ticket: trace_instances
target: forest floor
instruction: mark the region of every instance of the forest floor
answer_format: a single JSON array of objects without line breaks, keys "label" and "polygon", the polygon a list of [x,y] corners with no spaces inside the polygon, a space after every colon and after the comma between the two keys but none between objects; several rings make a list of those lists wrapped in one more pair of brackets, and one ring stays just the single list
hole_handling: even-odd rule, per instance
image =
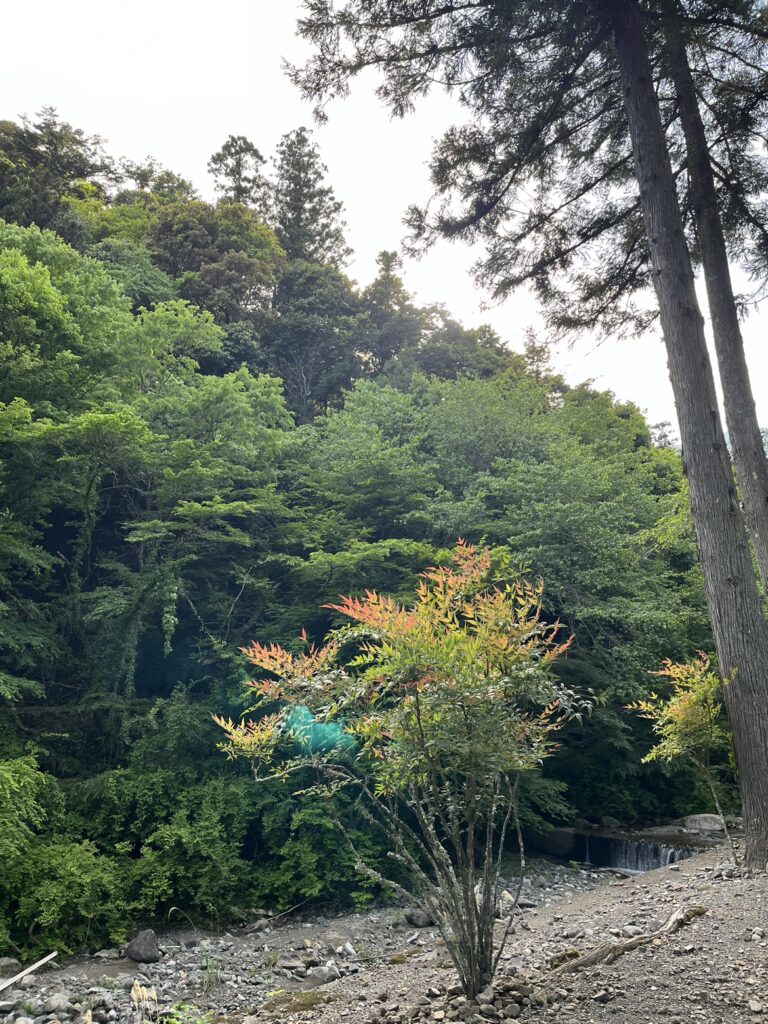
[{"label": "forest floor", "polygon": [[[404,919],[404,909],[387,908],[334,917],[292,915],[271,924],[215,936],[179,931],[159,936],[165,955],[158,964],[139,964],[106,954],[43,972],[17,993],[1,993],[0,1021],[28,1024],[90,1020],[143,1022],[156,1008],[129,1001],[132,983],[156,986],[160,1010],[176,1005],[176,1022],[191,1024],[209,1011],[212,1019],[239,1024],[361,1024],[372,1021],[501,1021],[514,1018],[539,1024],[552,1020],[560,1024],[736,1024],[768,1021],[768,876],[732,877],[722,870],[723,850],[714,850],[668,867],[628,878],[539,861],[532,865],[524,891],[525,909],[505,954],[500,984],[508,995],[468,1010],[452,988],[457,980],[441,939],[432,927],[415,928]],[[653,932],[677,909],[707,908],[681,929],[626,953],[612,963],[558,975],[550,966],[552,959],[577,950],[583,955],[601,943]],[[59,1008],[46,1012],[59,994]]]}]

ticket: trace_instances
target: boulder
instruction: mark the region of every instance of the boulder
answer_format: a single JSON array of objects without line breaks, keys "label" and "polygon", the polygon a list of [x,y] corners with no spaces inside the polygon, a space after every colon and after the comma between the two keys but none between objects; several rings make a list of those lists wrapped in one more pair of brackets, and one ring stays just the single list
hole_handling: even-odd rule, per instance
[{"label": "boulder", "polygon": [[663,825],[645,828],[639,830],[639,835],[646,835],[652,838],[657,837],[675,836],[683,838],[685,830],[683,825],[671,824],[673,825]]},{"label": "boulder", "polygon": [[340,971],[332,961],[328,961],[325,965],[313,968],[309,973],[311,978],[315,984],[322,985],[338,979],[341,977]]},{"label": "boulder", "polygon": [[416,928],[424,928],[433,926],[434,922],[429,914],[419,908],[414,908],[405,911],[405,918],[408,924]]},{"label": "boulder", "polygon": [[63,992],[58,992],[50,996],[44,1003],[42,1008],[44,1013],[49,1014],[62,1015],[67,1015],[72,1009],[71,1003],[67,994]]},{"label": "boulder", "polygon": [[157,937],[152,929],[146,929],[137,934],[126,946],[125,955],[136,962],[143,963],[151,963],[160,961],[162,957],[157,941]]},{"label": "boulder", "polygon": [[621,822],[616,818],[609,816],[603,816],[600,820],[601,826],[606,829],[615,830],[621,828]]},{"label": "boulder", "polygon": [[286,957],[278,961],[277,967],[284,970],[293,972],[296,971],[303,971],[306,966],[302,960],[292,957]]},{"label": "boulder", "polygon": [[684,820],[685,828],[691,831],[720,833],[724,831],[724,823],[721,816],[714,814],[697,814],[687,816]]}]

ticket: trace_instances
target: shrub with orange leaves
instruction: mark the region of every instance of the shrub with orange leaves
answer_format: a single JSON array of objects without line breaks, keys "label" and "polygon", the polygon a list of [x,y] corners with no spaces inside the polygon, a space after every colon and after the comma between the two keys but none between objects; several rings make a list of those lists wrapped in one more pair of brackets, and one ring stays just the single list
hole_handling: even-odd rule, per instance
[{"label": "shrub with orange leaves", "polygon": [[[647,699],[628,704],[626,709],[635,711],[642,717],[652,722],[658,741],[643,759],[644,763],[655,761],[670,762],[680,759],[689,759],[698,768],[710,791],[716,811],[723,816],[711,764],[713,754],[725,751],[730,747],[730,736],[721,700],[723,683],[705,653],[700,653],[688,662],[674,663],[667,658],[663,663],[663,668],[651,674],[671,681],[671,691],[666,698],[652,692]],[[735,847],[726,828],[726,834],[736,861]]]},{"label": "shrub with orange leaves", "polygon": [[[559,683],[550,670],[552,662],[566,651],[571,639],[562,640],[559,623],[547,623],[541,614],[542,582],[493,580],[491,553],[458,541],[450,565],[431,568],[422,574],[414,602],[407,608],[376,592],[341,599],[332,608],[347,620],[320,648],[306,644],[298,656],[275,645],[252,644],[242,650],[250,662],[269,675],[250,684],[256,700],[251,717],[260,709],[270,716],[237,724],[217,718],[227,737],[221,747],[231,756],[246,756],[267,775],[316,768],[319,790],[327,794],[347,786],[360,795],[360,814],[387,834],[393,858],[401,863],[411,880],[410,891],[418,896],[440,927],[467,994],[474,995],[489,983],[502,951],[493,947],[493,926],[501,857],[510,822],[520,836],[516,796],[520,774],[536,770],[554,747],[556,732],[568,718],[580,716],[589,704]],[[322,741],[313,736],[313,729],[323,731]]]}]

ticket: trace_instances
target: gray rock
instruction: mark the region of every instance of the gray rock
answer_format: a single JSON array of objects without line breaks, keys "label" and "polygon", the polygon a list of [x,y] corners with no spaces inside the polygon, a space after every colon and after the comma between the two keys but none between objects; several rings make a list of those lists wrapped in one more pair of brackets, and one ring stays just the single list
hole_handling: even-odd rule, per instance
[{"label": "gray rock", "polygon": [[627,925],[622,928],[622,935],[627,938],[632,938],[644,934],[643,928],[635,925]]},{"label": "gray rock", "polygon": [[724,831],[724,824],[723,820],[719,815],[713,814],[697,814],[688,816],[684,819],[685,827],[689,830],[703,832],[714,832],[716,833]]},{"label": "gray rock", "polygon": [[157,941],[157,937],[152,929],[147,929],[142,931],[130,941],[126,947],[125,955],[136,962],[143,963],[152,963],[160,961],[162,957]]},{"label": "gray rock", "polygon": [[0,977],[6,978],[12,976],[18,972],[22,967],[21,963],[18,959],[10,957],[0,957]]},{"label": "gray rock", "polygon": [[672,825],[662,825],[645,828],[638,830],[640,835],[646,835],[650,837],[677,836],[683,839],[686,831],[683,825],[670,824]]},{"label": "gray rock", "polygon": [[331,960],[323,966],[312,968],[309,975],[315,983],[319,985],[325,984],[338,979],[342,976],[335,964]]},{"label": "gray rock", "polygon": [[[290,971],[302,971],[305,967],[304,961],[294,958],[286,958],[280,960],[277,965],[279,969]],[[227,980],[224,977],[223,980]]]},{"label": "gray rock", "polygon": [[107,949],[102,949],[94,954],[94,959],[106,960],[117,959],[121,956],[119,950],[115,948],[109,948]]},{"label": "gray rock", "polygon": [[50,996],[44,1003],[42,1009],[44,1013],[60,1015],[69,1013],[72,1009],[69,997],[65,992],[58,992]]},{"label": "gray rock", "polygon": [[416,928],[424,928],[433,926],[434,922],[429,914],[419,908],[406,910],[405,917],[407,923]]},{"label": "gray rock", "polygon": [[22,1016],[16,1018],[15,1024],[34,1024],[31,1018]]},{"label": "gray rock", "polygon": [[609,816],[604,816],[600,818],[600,823],[603,828],[614,830],[621,828],[621,822],[616,818]]},{"label": "gray rock", "polygon": [[269,931],[273,922],[271,918],[260,918],[246,927],[246,932],[248,933]]}]

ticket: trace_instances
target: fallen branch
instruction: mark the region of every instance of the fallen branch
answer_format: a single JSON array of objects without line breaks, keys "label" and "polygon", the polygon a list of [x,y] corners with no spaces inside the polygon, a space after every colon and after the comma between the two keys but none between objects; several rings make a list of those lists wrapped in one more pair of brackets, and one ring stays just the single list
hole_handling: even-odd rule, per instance
[{"label": "fallen branch", "polygon": [[[309,897],[298,904],[281,913],[269,916],[265,916],[258,921],[248,925],[245,928],[245,933],[250,934],[256,931],[260,931],[269,924],[292,913],[310,901],[314,897]],[[257,929],[256,925],[260,925]]]},{"label": "fallen branch", "polygon": [[624,954],[638,948],[651,943],[656,939],[674,933],[694,919],[707,913],[707,908],[699,906],[676,909],[661,927],[653,932],[641,935],[622,941],[605,941],[586,954],[576,956],[555,968],[554,973],[566,974],[602,963],[610,964]]},{"label": "fallen branch", "polygon": [[27,975],[33,972],[37,969],[57,956],[57,951],[54,951],[35,963],[29,966],[16,975],[5,981],[0,982],[0,991],[3,991],[13,985]]}]

